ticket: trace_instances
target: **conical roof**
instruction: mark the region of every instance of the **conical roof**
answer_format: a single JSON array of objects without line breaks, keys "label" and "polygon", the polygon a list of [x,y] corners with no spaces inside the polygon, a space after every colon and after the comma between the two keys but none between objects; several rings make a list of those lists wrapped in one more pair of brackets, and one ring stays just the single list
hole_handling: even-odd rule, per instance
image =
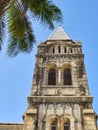
[{"label": "conical roof", "polygon": [[71,40],[71,39],[66,33],[60,25],[59,25],[55,31],[49,36],[48,40]]}]

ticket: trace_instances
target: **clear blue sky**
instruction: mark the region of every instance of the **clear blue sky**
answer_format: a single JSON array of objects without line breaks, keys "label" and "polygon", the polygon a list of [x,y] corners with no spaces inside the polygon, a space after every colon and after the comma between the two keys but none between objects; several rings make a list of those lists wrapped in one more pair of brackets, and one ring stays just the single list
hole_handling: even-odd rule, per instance
[{"label": "clear blue sky", "polygon": [[[28,55],[24,55],[20,54],[20,55],[14,58],[8,58],[5,51],[7,43],[6,39],[3,48],[1,53],[0,51],[0,122],[22,122],[22,116],[25,111],[27,107],[27,96],[29,96],[32,83],[33,72],[35,61],[35,54],[37,49],[37,45],[41,42],[39,41],[45,41],[53,31],[50,30],[43,27],[41,27],[39,23],[36,23],[32,18],[32,23],[36,37],[37,42],[34,46],[32,53]],[[63,13],[63,21],[62,26],[64,29],[73,40],[79,40],[82,42],[83,48],[83,52],[85,55],[85,63],[87,75],[90,91],[91,96],[94,96],[93,105],[93,107],[96,113],[98,113],[98,102],[97,104],[98,96],[98,58],[97,60],[98,54],[97,55],[98,49],[98,0],[52,0],[59,6]]]}]

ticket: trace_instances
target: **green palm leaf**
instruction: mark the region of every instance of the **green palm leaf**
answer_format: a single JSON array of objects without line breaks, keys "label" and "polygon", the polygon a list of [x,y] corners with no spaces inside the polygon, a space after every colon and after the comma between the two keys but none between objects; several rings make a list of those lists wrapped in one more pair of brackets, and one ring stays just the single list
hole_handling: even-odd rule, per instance
[{"label": "green palm leaf", "polygon": [[[35,38],[33,30],[31,24],[30,20],[30,15],[34,16],[31,18],[34,20],[40,21],[40,23],[46,27],[48,26],[51,29],[55,28],[54,27],[54,22],[61,22],[62,20],[62,14],[59,8],[52,3],[51,0],[0,0],[0,48],[1,50],[1,45],[3,41],[4,36],[4,32],[5,22],[6,20],[7,24],[9,36],[9,42],[7,52],[8,56],[13,57],[17,55],[22,52],[23,53],[30,53],[32,50],[33,46],[35,42]],[[7,15],[6,19],[5,21],[4,22],[4,17],[6,13]]]},{"label": "green palm leaf", "polygon": [[50,0],[29,0],[29,8],[32,13],[33,16],[38,20],[40,20],[41,24],[43,24],[45,26],[49,26],[50,29],[53,29],[54,27],[54,26],[53,22],[57,21],[55,22],[61,22],[62,20],[62,14],[59,8],[53,4]]},{"label": "green palm leaf", "polygon": [[4,16],[4,14],[10,7],[9,2],[11,1],[9,0],[0,0],[0,16],[1,18],[3,14]]},{"label": "green palm leaf", "polygon": [[0,18],[0,49],[1,51],[1,47],[4,39],[5,33],[5,20],[3,16],[1,17]]},{"label": "green palm leaf", "polygon": [[8,30],[10,35],[8,48],[7,52],[9,56],[15,56],[19,53],[21,52],[25,52],[28,53],[32,51],[33,45],[35,42],[35,37],[33,33],[33,31],[31,27],[31,24],[28,17],[25,15],[26,16],[21,16],[20,11],[20,10],[16,4],[14,4],[10,9],[8,15]]},{"label": "green palm leaf", "polygon": [[9,4],[8,4],[10,0],[0,0],[0,51],[1,49],[4,38],[5,34],[5,13],[8,8],[9,8]]}]

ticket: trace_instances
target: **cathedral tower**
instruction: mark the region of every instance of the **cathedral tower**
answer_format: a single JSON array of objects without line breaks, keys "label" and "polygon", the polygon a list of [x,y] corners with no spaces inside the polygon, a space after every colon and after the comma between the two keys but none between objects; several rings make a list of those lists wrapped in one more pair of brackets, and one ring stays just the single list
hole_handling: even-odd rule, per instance
[{"label": "cathedral tower", "polygon": [[94,99],[90,96],[88,84],[85,70],[84,61],[84,55],[82,52],[82,47],[81,42],[76,42],[71,39],[64,31],[61,26],[58,26],[58,27],[54,32],[48,39],[46,42],[41,42],[38,47],[38,51],[36,55],[36,61],[33,78],[32,86],[30,95],[28,98],[28,106],[27,110],[23,116],[24,122],[24,130],[96,130],[96,115],[92,107],[92,99]]}]

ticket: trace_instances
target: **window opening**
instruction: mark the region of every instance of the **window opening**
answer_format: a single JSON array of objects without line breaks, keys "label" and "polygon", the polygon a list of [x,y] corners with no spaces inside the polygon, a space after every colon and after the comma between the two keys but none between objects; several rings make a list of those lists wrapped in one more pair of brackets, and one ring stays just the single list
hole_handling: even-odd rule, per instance
[{"label": "window opening", "polygon": [[64,51],[66,54],[66,48],[65,46]]},{"label": "window opening", "polygon": [[70,124],[68,123],[64,123],[64,130],[70,130]]},{"label": "window opening", "polygon": [[56,85],[56,70],[54,69],[50,69],[48,75],[48,85]]},{"label": "window opening", "polygon": [[68,69],[64,69],[64,85],[72,85],[71,73],[71,69],[69,67]]},{"label": "window opening", "polygon": [[72,47],[70,50],[70,53],[72,53]]},{"label": "window opening", "polygon": [[55,53],[55,49],[53,47],[53,53]]},{"label": "window opening", "polygon": [[61,51],[60,45],[58,48],[58,53],[62,52]]},{"label": "window opening", "polygon": [[52,123],[51,128],[51,130],[57,130],[56,127],[56,123]]}]

